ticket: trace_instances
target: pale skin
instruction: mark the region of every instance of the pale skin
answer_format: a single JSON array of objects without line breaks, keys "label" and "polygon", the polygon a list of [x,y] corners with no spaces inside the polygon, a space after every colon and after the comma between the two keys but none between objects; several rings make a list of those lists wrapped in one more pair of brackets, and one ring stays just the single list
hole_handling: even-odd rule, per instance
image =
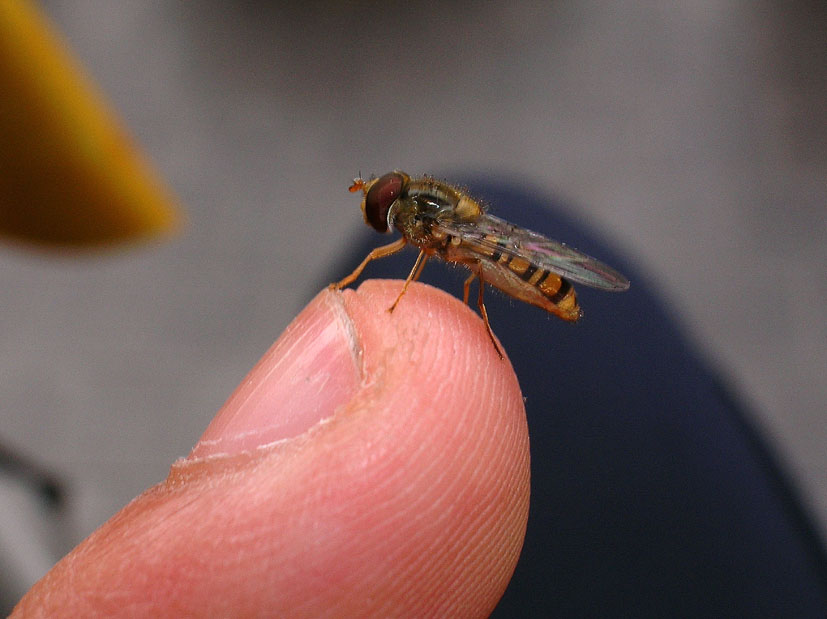
[{"label": "pale skin", "polygon": [[188,458],[174,464],[167,479],[138,497],[55,566],[19,603],[15,616],[290,616],[485,616],[494,608],[512,575],[525,533],[529,493],[528,436],[521,394],[510,363],[500,360],[479,317],[457,298],[415,282],[392,314],[387,311],[399,294],[402,281],[366,281],[357,291],[323,291],[303,311],[245,379],[212,422]]}]

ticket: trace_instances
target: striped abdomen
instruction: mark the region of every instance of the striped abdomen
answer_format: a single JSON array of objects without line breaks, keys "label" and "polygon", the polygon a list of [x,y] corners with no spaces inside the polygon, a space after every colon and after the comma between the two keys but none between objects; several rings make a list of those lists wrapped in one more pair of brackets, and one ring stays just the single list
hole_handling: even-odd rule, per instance
[{"label": "striped abdomen", "polygon": [[540,307],[566,321],[577,321],[581,315],[574,288],[569,281],[553,272],[538,266],[524,258],[501,251],[495,248],[502,245],[496,236],[486,236],[486,244],[477,243],[472,240],[449,237],[444,256],[446,260],[468,264],[474,262],[478,262],[485,282],[520,300]]}]

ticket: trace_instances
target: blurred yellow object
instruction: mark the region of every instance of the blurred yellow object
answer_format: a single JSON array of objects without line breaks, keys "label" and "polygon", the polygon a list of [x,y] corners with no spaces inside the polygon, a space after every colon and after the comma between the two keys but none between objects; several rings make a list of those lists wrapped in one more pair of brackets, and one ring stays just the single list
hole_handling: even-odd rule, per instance
[{"label": "blurred yellow object", "polygon": [[0,0],[0,235],[58,246],[104,245],[156,235],[173,229],[179,217],[170,194],[149,167],[70,54],[35,6],[26,0]]}]

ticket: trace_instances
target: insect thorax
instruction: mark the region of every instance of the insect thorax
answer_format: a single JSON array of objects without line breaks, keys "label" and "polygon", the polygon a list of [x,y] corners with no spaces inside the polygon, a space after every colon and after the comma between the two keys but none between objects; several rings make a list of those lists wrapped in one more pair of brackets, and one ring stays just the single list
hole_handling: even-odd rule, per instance
[{"label": "insect thorax", "polygon": [[437,220],[440,209],[429,203],[424,203],[409,198],[399,201],[397,210],[393,215],[393,223],[403,236],[407,238],[412,244],[422,248],[436,247],[440,244],[434,235],[434,224]]},{"label": "insect thorax", "polygon": [[424,249],[437,249],[445,245],[446,240],[445,235],[434,224],[440,220],[458,222],[476,220],[482,213],[482,208],[477,202],[453,187],[430,178],[414,180],[405,188],[405,192],[392,207],[394,224],[410,242]]}]

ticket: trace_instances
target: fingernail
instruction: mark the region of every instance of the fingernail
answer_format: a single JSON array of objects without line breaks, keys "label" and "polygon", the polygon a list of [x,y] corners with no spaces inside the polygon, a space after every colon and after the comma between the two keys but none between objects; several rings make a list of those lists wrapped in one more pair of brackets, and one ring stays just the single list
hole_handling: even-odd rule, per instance
[{"label": "fingernail", "polygon": [[320,293],[296,318],[242,382],[213,420],[187,458],[191,460],[221,454],[232,455],[298,436],[334,414],[339,407],[351,400],[361,382],[358,340],[341,300],[341,293],[326,291]]}]

